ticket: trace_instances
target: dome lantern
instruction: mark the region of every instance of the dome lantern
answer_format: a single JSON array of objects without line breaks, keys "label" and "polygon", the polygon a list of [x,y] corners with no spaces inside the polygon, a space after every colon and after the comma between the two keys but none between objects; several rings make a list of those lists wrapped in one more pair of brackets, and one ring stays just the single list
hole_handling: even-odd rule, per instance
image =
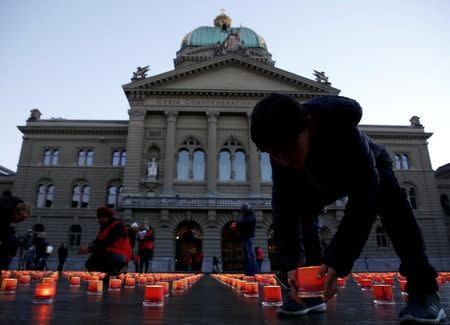
[{"label": "dome lantern", "polygon": [[214,20],[214,26],[219,28],[223,30],[227,30],[231,27],[232,19],[228,16],[225,13],[225,9],[221,9],[221,14],[217,16]]}]

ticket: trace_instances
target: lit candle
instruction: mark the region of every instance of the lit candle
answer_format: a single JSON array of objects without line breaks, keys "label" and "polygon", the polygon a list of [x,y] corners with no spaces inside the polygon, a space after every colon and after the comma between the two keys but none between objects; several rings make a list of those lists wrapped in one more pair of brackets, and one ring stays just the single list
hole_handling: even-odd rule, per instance
[{"label": "lit candle", "polygon": [[29,285],[31,280],[31,276],[29,275],[21,275],[19,278],[19,283],[25,285]]},{"label": "lit candle", "polygon": [[143,305],[146,306],[163,306],[164,304],[164,290],[163,286],[157,285],[147,285],[145,288]]},{"label": "lit candle", "polygon": [[265,306],[280,306],[284,303],[282,302],[281,287],[279,286],[274,286],[268,285],[263,287],[263,294],[262,305]]},{"label": "lit candle", "polygon": [[321,278],[316,278],[321,268],[320,266],[312,266],[310,267],[303,267],[297,268],[296,274],[298,297],[319,297],[323,296],[323,291],[325,283],[326,278],[325,276]]},{"label": "lit candle", "polygon": [[360,279],[359,279],[358,283],[360,286],[362,290],[370,290],[372,287],[372,279],[368,278],[362,278]]},{"label": "lit candle", "polygon": [[72,276],[71,278],[70,276],[69,284],[70,282],[70,287],[79,287],[80,285],[80,277],[76,276]]},{"label": "lit candle", "polygon": [[384,284],[388,284],[392,286],[394,286],[394,278],[392,277],[383,277],[383,282]]},{"label": "lit candle", "polygon": [[3,293],[15,293],[17,288],[17,279],[13,278],[6,278],[2,280],[1,288],[0,292]]},{"label": "lit candle", "polygon": [[247,297],[259,297],[258,290],[258,283],[254,282],[247,282],[245,286],[244,296]]},{"label": "lit candle", "polygon": [[130,288],[134,288],[135,286],[135,278],[131,277],[126,277],[125,280],[125,287]]},{"label": "lit candle", "polygon": [[109,290],[112,291],[119,291],[121,289],[121,285],[122,283],[120,279],[117,279],[111,278],[109,282]]},{"label": "lit candle", "polygon": [[51,277],[45,277],[42,279],[42,283],[54,284],[53,283],[55,282],[53,278]]},{"label": "lit candle", "polygon": [[90,280],[88,283],[87,294],[90,295],[102,295],[103,287],[103,282],[99,280]]},{"label": "lit candle", "polygon": [[48,283],[36,283],[34,298],[33,303],[45,304],[49,304],[54,302],[55,292],[56,294],[56,288],[54,284]]},{"label": "lit candle", "polygon": [[161,282],[156,282],[155,285],[159,285],[163,287],[164,294],[165,296],[169,296],[169,282],[163,281],[159,281]]},{"label": "lit candle", "polygon": [[373,290],[374,302],[377,304],[394,304],[393,293],[392,286],[387,284],[374,284],[373,286]]}]

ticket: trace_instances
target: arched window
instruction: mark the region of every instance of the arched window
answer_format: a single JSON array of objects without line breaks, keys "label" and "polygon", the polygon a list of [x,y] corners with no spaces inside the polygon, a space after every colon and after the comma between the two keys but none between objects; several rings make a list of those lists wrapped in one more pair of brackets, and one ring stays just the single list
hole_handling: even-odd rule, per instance
[{"label": "arched window", "polygon": [[234,164],[233,168],[234,172],[234,179],[237,181],[245,181],[246,179],[246,156],[244,152],[245,151],[239,150],[235,152],[234,160]]},{"label": "arched window", "polygon": [[201,150],[196,150],[194,151],[193,160],[193,179],[196,180],[200,181],[205,179],[205,155],[203,151]]},{"label": "arched window", "polygon": [[178,152],[177,171],[177,179],[180,180],[188,180],[189,178],[189,151],[185,149],[183,149]]},{"label": "arched window", "polygon": [[387,240],[385,231],[382,226],[378,226],[376,229],[376,237],[377,247],[387,247]]},{"label": "arched window", "polygon": [[126,165],[127,157],[127,153],[126,151],[122,151],[120,161],[120,166],[124,166]]},{"label": "arched window", "polygon": [[108,187],[107,200],[107,206],[111,208],[114,208],[118,206],[118,201],[119,195],[122,190],[122,188],[124,187],[120,186],[113,185]]},{"label": "arched window", "polygon": [[394,168],[397,169],[401,169],[401,160],[400,155],[396,154],[394,156]]},{"label": "arched window", "polygon": [[90,187],[87,185],[83,187],[82,192],[81,204],[81,208],[86,208],[88,206],[90,193]]},{"label": "arched window", "polygon": [[402,157],[402,169],[409,169],[409,162],[407,154],[403,154]]},{"label": "arched window", "polygon": [[409,199],[411,206],[413,209],[417,209],[416,196],[415,190],[412,186],[409,190]]},{"label": "arched window", "polygon": [[448,196],[446,194],[442,194],[440,197],[440,200],[441,206],[445,215],[448,216],[450,216],[450,204]]},{"label": "arched window", "polygon": [[90,186],[86,185],[76,185],[73,187],[72,194],[72,200],[71,207],[74,208],[79,208],[77,207],[85,208],[88,206],[90,193]]},{"label": "arched window", "polygon": [[80,246],[81,240],[81,226],[77,225],[72,225],[69,229],[69,247],[73,247],[72,248]]},{"label": "arched window", "polygon": [[92,166],[93,164],[93,158],[94,154],[92,150],[88,150],[86,154],[86,166]]},{"label": "arched window", "polygon": [[44,155],[44,159],[43,163],[46,167],[47,166],[51,164],[51,158],[52,154],[51,150],[47,150],[49,149],[45,150]]},{"label": "arched window", "polygon": [[58,165],[59,161],[59,151],[57,150],[53,150],[52,157],[51,165],[52,164],[54,166]]},{"label": "arched window", "polygon": [[78,154],[78,166],[85,166],[86,162],[86,152],[84,150],[80,150]]},{"label": "arched window", "polygon": [[261,152],[260,155],[260,163],[261,181],[264,182],[270,182],[272,179],[272,172],[270,160],[270,155],[266,152]]},{"label": "arched window", "polygon": [[55,189],[54,185],[50,184],[39,184],[38,187],[36,203],[36,207],[41,208],[48,207],[52,207],[54,198]]},{"label": "arched window", "polygon": [[219,154],[219,180],[222,181],[227,181],[231,180],[231,156],[230,152],[226,150],[222,150]]},{"label": "arched window", "polygon": [[121,155],[119,151],[115,151],[113,152],[112,161],[112,166],[119,166],[120,164],[120,155]]}]

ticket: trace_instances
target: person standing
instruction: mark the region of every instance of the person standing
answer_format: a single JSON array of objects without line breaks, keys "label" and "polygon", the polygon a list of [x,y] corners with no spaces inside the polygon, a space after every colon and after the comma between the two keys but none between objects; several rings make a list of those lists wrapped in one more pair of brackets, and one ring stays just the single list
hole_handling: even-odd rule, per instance
[{"label": "person standing", "polygon": [[26,264],[26,256],[28,251],[33,244],[33,233],[31,229],[29,229],[26,234],[27,235],[23,236],[19,242],[19,256],[18,269],[21,270],[25,270],[27,269]]},{"label": "person standing", "polygon": [[135,253],[136,242],[137,240],[139,228],[138,224],[136,222],[132,223],[130,227],[127,231],[130,244],[132,252],[132,258],[131,258],[135,267],[135,273],[138,273],[139,269],[139,253]]},{"label": "person standing", "polygon": [[63,242],[59,248],[58,251],[58,265],[57,270],[61,273],[65,262],[68,256],[68,250],[67,246],[65,242]]},{"label": "person standing", "polygon": [[153,258],[154,244],[154,240],[155,240],[152,228],[144,225],[142,230],[139,233],[138,243],[139,251],[139,261],[140,259],[139,269],[140,273],[151,271],[151,262]]},{"label": "person standing", "polygon": [[212,272],[215,273],[219,273],[220,271],[220,270],[219,266],[220,262],[217,256],[213,256],[213,263]]},{"label": "person standing", "polygon": [[191,272],[192,268],[192,256],[190,252],[188,250],[185,254],[183,259],[186,271],[187,273]]},{"label": "person standing", "polygon": [[11,223],[20,223],[30,217],[32,212],[31,205],[25,202],[18,197],[12,196],[11,192],[5,191],[0,198],[0,270],[8,270],[12,259],[16,255],[18,244],[14,229],[11,225]]},{"label": "person standing", "polygon": [[255,249],[256,263],[256,271],[257,273],[261,273],[262,264],[264,259],[264,255],[263,250],[261,247],[257,246]]},{"label": "person standing", "polygon": [[255,275],[256,271],[256,263],[255,254],[253,246],[254,239],[255,235],[256,221],[256,217],[253,211],[247,204],[243,204],[240,208],[240,216],[237,222],[237,228],[239,232],[240,237],[243,251],[245,268],[245,273],[247,276],[251,276]]}]

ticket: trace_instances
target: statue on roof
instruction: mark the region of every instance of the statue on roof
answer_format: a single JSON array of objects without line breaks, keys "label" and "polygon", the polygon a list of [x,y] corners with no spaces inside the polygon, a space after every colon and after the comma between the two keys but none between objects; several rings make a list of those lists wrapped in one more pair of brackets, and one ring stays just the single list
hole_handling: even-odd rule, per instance
[{"label": "statue on roof", "polygon": [[30,115],[28,119],[26,120],[29,121],[35,121],[40,120],[41,115],[41,111],[40,113],[39,109],[34,109],[30,110]]},{"label": "statue on roof", "polygon": [[149,70],[149,66],[142,67],[138,66],[136,69],[138,70],[135,72],[133,72],[133,77],[130,79],[133,81],[140,79],[145,79],[147,78],[146,74]]},{"label": "statue on roof", "polygon": [[421,128],[423,128],[423,126],[420,122],[420,117],[416,116],[412,116],[410,120],[411,126]]},{"label": "statue on roof", "polygon": [[232,52],[237,51],[241,44],[240,33],[240,28],[235,31],[230,30],[230,32],[227,37],[223,43],[223,47],[229,52]]},{"label": "statue on roof", "polygon": [[326,76],[324,71],[318,72],[320,71],[314,70],[313,69],[313,74],[316,78],[316,81],[320,83],[323,83],[327,85],[331,85],[332,84],[328,81],[328,77]]}]

